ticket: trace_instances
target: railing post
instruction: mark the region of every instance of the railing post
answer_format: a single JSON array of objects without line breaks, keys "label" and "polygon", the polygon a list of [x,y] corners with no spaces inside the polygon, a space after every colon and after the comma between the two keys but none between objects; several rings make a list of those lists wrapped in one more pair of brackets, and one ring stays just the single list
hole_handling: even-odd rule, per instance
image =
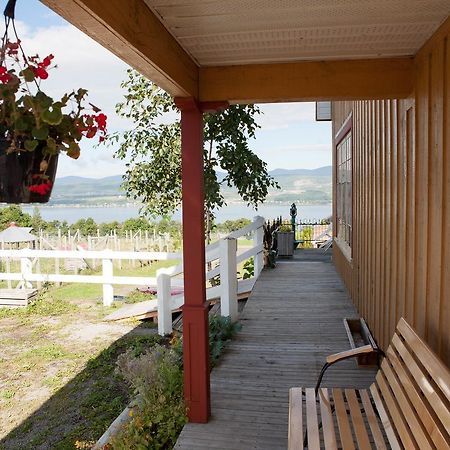
[{"label": "railing post", "polygon": [[158,333],[162,336],[164,336],[172,333],[172,319],[171,284],[171,279],[170,275],[164,272],[164,268],[157,271],[157,298],[158,320]]},{"label": "railing post", "polygon": [[230,317],[231,321],[235,322],[238,318],[237,283],[237,264],[236,260],[237,242],[235,238],[226,238],[220,241],[220,280],[221,302],[221,315],[224,317]]},{"label": "railing post", "polygon": [[32,288],[32,283],[28,280],[30,279],[30,275],[32,275],[32,262],[30,259],[26,258],[22,258],[20,259],[21,265],[21,272],[23,283],[22,287],[25,288]]},{"label": "railing post", "polygon": [[[264,234],[263,226],[264,222],[264,218],[260,216],[255,216],[253,221],[257,222],[257,228],[255,231],[253,240],[254,242],[254,246],[257,246],[263,244]],[[259,277],[264,265],[263,250],[255,255],[254,260],[254,275],[256,278]]]},{"label": "railing post", "polygon": [[[113,289],[113,285],[110,283],[103,283],[103,306],[111,306],[113,302],[114,298]],[[113,278],[113,263],[112,259],[103,258],[102,261],[102,274],[104,278]]]}]

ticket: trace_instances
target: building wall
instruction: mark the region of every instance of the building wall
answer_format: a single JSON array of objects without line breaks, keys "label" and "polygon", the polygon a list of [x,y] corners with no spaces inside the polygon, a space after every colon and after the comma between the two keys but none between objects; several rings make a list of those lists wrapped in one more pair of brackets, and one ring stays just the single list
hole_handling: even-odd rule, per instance
[{"label": "building wall", "polygon": [[349,114],[353,115],[353,237],[352,255],[350,261],[336,244],[333,251],[336,264],[361,315],[365,317],[378,342],[383,348],[387,347],[399,318],[403,316],[445,361],[450,366],[450,79],[450,22],[449,18],[415,57],[415,90],[409,99],[399,100],[343,102],[333,103],[333,135],[337,133]]}]

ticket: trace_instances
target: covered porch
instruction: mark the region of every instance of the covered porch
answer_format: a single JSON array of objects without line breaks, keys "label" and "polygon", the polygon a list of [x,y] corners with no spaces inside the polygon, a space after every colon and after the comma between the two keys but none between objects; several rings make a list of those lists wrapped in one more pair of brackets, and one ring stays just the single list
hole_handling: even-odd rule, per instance
[{"label": "covered porch", "polygon": [[[360,130],[365,131],[376,116],[381,121],[369,139],[362,132],[354,142],[365,143],[368,151],[355,161],[353,172],[360,182],[374,178],[370,186],[378,186],[378,167],[391,167],[375,159],[389,128],[395,131],[390,139],[400,162],[409,161],[408,153],[396,152],[417,139],[418,155],[435,165],[410,165],[418,174],[403,190],[407,170],[398,163],[398,190],[383,204],[380,193],[355,189],[349,202],[360,202],[359,221],[353,221],[355,238],[364,221],[373,226],[364,246],[355,239],[355,248],[342,255],[335,249],[336,260],[359,310],[367,313],[378,340],[392,332],[393,327],[380,330],[387,323],[381,309],[393,324],[407,307],[398,304],[398,291],[393,297],[391,310],[384,308],[384,280],[365,272],[368,266],[377,275],[388,246],[371,239],[384,225],[386,205],[404,205],[407,192],[422,179],[421,166],[428,176],[434,166],[441,169],[439,195],[425,189],[415,191],[421,206],[413,220],[433,250],[431,230],[448,226],[448,180],[441,172],[448,169],[449,20],[449,0],[308,2],[239,1],[221,2],[197,2],[141,0],[41,0],[175,97],[182,115],[184,261],[185,265],[184,346],[185,396],[191,422],[206,423],[212,417],[210,425],[189,424],[180,437],[178,448],[216,448],[284,448],[287,437],[287,398],[289,386],[312,386],[325,354],[348,348],[342,322],[343,316],[356,316],[356,311],[331,263],[295,260],[281,264],[272,272],[264,271],[243,314],[243,330],[212,377],[211,408],[207,342],[208,338],[205,280],[202,138],[203,113],[222,109],[233,103],[330,100],[339,101],[370,100],[365,120],[358,120]],[[448,238],[439,260],[439,271],[430,263],[424,271],[424,262],[436,261],[423,249],[419,251],[418,275],[410,277],[420,300],[427,298],[429,306],[421,304],[410,313],[421,332],[445,357],[449,333],[443,329],[448,312],[448,299],[438,308],[435,298],[448,296]],[[402,104],[408,99],[417,102],[417,124],[431,135],[421,137],[412,124],[413,112],[405,123],[406,134],[396,130],[404,121],[399,113],[388,123],[374,106],[389,99]],[[373,372],[356,370],[350,361],[331,371],[325,382],[364,387],[372,380]],[[395,279],[391,286],[403,284],[408,253],[405,245],[398,249],[399,284]],[[337,120],[333,135],[337,135],[342,124]],[[372,218],[375,212],[381,216],[377,225]],[[441,219],[435,219],[437,210],[443,211]],[[357,171],[368,161],[367,171]],[[442,272],[442,283],[433,275]],[[363,258],[355,259],[356,249]]]},{"label": "covered porch", "polygon": [[[187,424],[182,431],[175,448],[181,450],[199,450],[286,449],[288,440],[288,417],[289,389],[294,386],[314,386],[326,356],[350,348],[343,322],[343,318],[356,318],[358,315],[331,260],[331,252],[324,253],[321,249],[297,250],[293,259],[281,260],[273,270],[263,271],[240,317],[242,329],[228,345],[218,367],[214,368],[211,374],[211,418],[208,424]],[[322,385],[326,387],[350,387],[367,388],[373,380],[376,369],[358,367],[353,359],[344,361],[329,369]]]}]

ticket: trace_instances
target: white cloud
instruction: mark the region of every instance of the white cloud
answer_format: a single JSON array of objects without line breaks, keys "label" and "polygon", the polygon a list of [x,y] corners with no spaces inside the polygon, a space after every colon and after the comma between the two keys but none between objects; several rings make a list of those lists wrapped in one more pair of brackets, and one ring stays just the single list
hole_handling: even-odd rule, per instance
[{"label": "white cloud", "polygon": [[291,103],[269,104],[265,104],[259,105],[264,114],[258,117],[258,122],[262,127],[263,130],[270,130],[285,129],[292,125],[298,124],[300,122],[311,121],[315,121],[315,103],[307,102],[302,103]]}]

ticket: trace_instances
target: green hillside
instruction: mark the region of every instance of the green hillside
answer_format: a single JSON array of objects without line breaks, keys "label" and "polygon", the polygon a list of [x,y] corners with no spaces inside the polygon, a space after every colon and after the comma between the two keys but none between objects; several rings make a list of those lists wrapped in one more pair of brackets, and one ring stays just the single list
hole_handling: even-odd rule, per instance
[{"label": "green hillside", "polygon": [[[281,186],[281,190],[271,190],[267,202],[274,202],[308,204],[322,204],[331,202],[331,165],[312,170],[304,169],[287,170],[283,169],[276,169],[270,173]],[[59,178],[56,180],[52,197],[50,204],[57,205],[99,205],[112,204],[123,205],[130,202],[121,188],[122,177],[119,175],[98,179],[71,176]],[[235,190],[224,186],[223,193],[227,202],[237,202],[241,200]],[[224,174],[219,174],[219,179],[223,178]]]}]

